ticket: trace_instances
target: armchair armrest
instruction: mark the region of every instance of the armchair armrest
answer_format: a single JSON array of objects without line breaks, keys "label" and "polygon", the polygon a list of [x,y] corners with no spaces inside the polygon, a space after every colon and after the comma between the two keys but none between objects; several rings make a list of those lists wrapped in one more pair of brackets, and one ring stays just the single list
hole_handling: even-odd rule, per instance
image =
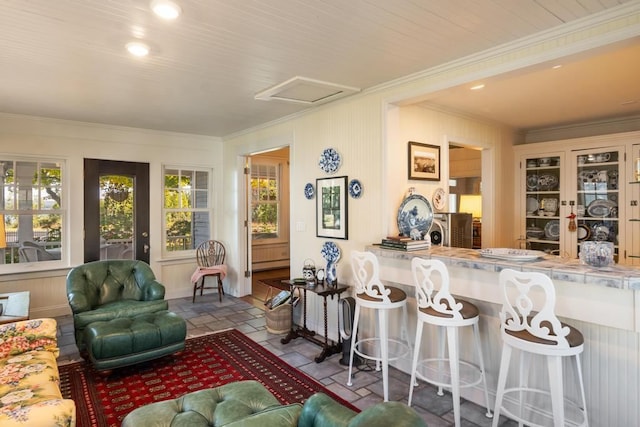
[{"label": "armchair armrest", "polygon": [[325,394],[321,393],[316,393],[309,398],[304,404],[302,412],[298,421],[298,427],[305,427],[348,426],[349,422],[357,413],[337,402]]},{"label": "armchair armrest", "polygon": [[165,295],[165,288],[162,284],[155,280],[147,281],[143,286],[143,299],[146,301],[163,300]]},{"label": "armchair armrest", "polygon": [[38,319],[22,321],[0,325],[0,358],[4,358],[8,356],[18,355],[33,350],[44,350],[52,352],[58,358],[59,352],[57,344],[57,324],[54,318],[45,318],[43,319]]},{"label": "armchair armrest", "polygon": [[389,426],[410,427],[426,427],[425,423],[415,411],[403,403],[397,402],[383,402],[368,408],[359,413],[350,410],[323,393],[315,393],[305,403],[298,422],[298,427],[385,427]]}]

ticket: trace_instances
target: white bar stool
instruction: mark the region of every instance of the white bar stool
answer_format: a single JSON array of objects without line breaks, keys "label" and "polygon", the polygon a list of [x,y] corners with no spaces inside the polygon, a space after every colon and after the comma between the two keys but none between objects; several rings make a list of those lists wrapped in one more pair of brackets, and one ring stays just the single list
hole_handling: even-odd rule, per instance
[{"label": "white bar stool", "polygon": [[[411,406],[413,391],[416,384],[416,377],[426,382],[438,386],[438,395],[443,396],[442,387],[451,388],[454,410],[455,426],[460,427],[460,389],[483,383],[487,409],[486,416],[492,418],[479,333],[479,310],[475,305],[467,301],[455,298],[451,295],[449,274],[446,265],[439,260],[416,258],[412,258],[411,267],[416,290],[417,312],[417,323],[414,356],[411,370],[412,374],[407,405]],[[419,355],[424,323],[437,326],[439,334],[439,357],[419,360]],[[458,328],[472,326],[479,366],[460,359]],[[446,330],[449,357],[445,357],[444,338],[444,330]],[[443,372],[443,362],[448,362],[449,372]]]},{"label": "white bar stool", "polygon": [[[571,420],[573,425],[588,426],[586,403],[580,358],[584,344],[584,338],[578,330],[559,321],[554,312],[556,296],[553,283],[547,275],[535,272],[520,272],[509,269],[505,269],[500,272],[499,281],[503,299],[503,305],[500,316],[503,344],[502,357],[499,374],[493,427],[497,427],[500,412],[520,423],[518,425],[543,426],[537,422],[552,419],[555,427],[566,426],[565,409],[576,409],[576,420]],[[543,355],[546,360],[550,390],[542,390],[537,387],[528,387],[525,372],[528,368],[530,355]],[[580,396],[582,401],[579,405],[564,398],[562,357],[574,357]],[[516,349],[521,351],[518,387],[505,388],[510,364],[511,349]],[[517,400],[512,411],[505,406],[507,397],[513,395],[512,401]],[[550,396],[550,401],[540,399]],[[547,411],[550,403],[551,414]]]},{"label": "white bar stool", "polygon": [[[376,361],[376,370],[380,370],[380,363],[382,366],[383,390],[384,401],[388,401],[388,362],[407,356],[412,349],[408,339],[407,324],[406,293],[398,288],[383,285],[379,278],[379,262],[373,253],[367,252],[351,251],[351,266],[356,283],[356,287],[354,319],[347,386],[352,386],[352,373],[354,353],[363,358]],[[375,310],[378,320],[377,336],[357,340],[360,312],[362,308]],[[388,338],[388,311],[402,307],[402,313],[400,339]]]}]

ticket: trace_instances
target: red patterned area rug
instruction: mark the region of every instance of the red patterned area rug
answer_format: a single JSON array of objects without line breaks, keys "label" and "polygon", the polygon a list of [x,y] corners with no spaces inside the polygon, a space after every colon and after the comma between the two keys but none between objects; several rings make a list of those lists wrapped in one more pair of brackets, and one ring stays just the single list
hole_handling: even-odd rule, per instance
[{"label": "red patterned area rug", "polygon": [[347,402],[322,386],[319,382],[284,362],[275,355],[237,330],[223,332],[187,339],[185,351],[179,355],[169,356],[150,362],[116,370],[108,377],[101,376],[85,361],[59,367],[63,397],[75,400],[77,409],[78,427],[109,426],[120,426],[122,419],[135,408],[158,401],[176,398],[193,391],[219,386],[231,382],[250,379],[260,381],[283,404],[302,402],[316,392],[323,392],[354,410],[359,411]]}]

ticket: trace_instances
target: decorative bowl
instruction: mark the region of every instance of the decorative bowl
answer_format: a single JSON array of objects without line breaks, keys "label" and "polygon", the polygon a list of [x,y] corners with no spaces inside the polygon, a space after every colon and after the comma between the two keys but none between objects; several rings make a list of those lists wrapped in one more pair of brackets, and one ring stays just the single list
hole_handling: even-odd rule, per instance
[{"label": "decorative bowl", "polygon": [[538,177],[537,189],[543,191],[551,191],[556,189],[559,183],[558,178],[554,175],[545,174]]},{"label": "decorative bowl", "polygon": [[613,264],[614,262],[613,255],[614,257],[614,246],[612,242],[590,241],[585,241],[580,243],[580,252],[579,257],[582,263],[595,267],[605,267]]},{"label": "decorative bowl", "polygon": [[544,230],[538,227],[527,227],[526,232],[526,236],[530,238],[538,239],[542,238],[545,234]]}]

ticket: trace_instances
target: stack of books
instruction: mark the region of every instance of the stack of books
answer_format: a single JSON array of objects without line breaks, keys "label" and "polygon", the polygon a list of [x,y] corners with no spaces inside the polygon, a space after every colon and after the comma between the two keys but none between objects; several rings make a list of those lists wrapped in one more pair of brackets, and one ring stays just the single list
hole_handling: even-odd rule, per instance
[{"label": "stack of books", "polygon": [[408,251],[429,249],[431,245],[429,241],[425,240],[413,240],[409,237],[403,236],[389,236],[381,240],[380,247],[388,249],[392,249]]}]

